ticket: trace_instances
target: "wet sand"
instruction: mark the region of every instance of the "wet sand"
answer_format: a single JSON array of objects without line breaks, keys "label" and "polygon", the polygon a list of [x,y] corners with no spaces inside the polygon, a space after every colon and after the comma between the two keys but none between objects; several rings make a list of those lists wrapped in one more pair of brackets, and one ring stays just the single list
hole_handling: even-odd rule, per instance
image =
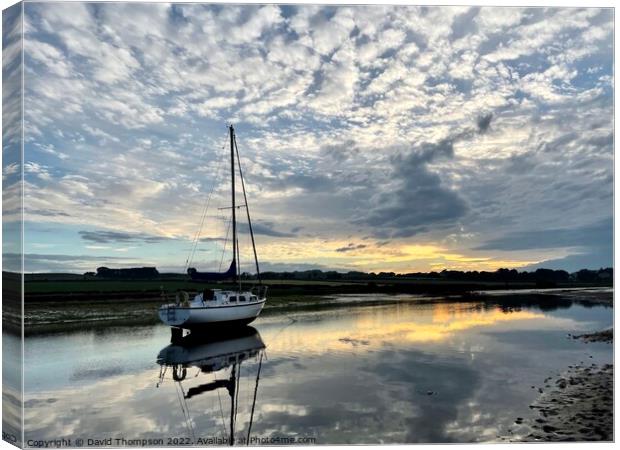
[{"label": "wet sand", "polygon": [[[555,380],[551,377],[543,380],[549,391],[539,388],[540,396],[529,408],[538,411],[538,417],[530,419],[517,418],[515,423],[519,429],[527,431],[500,438],[503,440],[532,442],[573,441],[613,441],[613,365],[607,364],[600,366],[594,364],[582,365],[569,366],[568,370]],[[580,339],[586,342],[602,342],[613,343],[613,328],[593,333],[569,336],[575,339]]]},{"label": "wet sand", "polygon": [[[540,416],[529,423],[531,432],[520,440],[525,441],[609,441],[613,440],[613,365],[596,366],[594,364],[588,367],[582,366],[574,366],[555,381],[555,387],[550,391],[542,395],[530,408],[538,410]],[[525,423],[517,419],[517,423]]]}]

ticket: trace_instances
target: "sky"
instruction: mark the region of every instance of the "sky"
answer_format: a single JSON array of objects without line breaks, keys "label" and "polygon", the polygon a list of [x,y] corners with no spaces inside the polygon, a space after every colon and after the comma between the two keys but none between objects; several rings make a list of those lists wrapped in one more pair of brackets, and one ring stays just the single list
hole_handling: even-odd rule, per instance
[{"label": "sky", "polygon": [[[97,3],[26,3],[24,13],[24,247],[26,272],[85,272],[100,267],[155,266],[161,271],[184,271],[187,262],[201,270],[225,269],[230,260],[230,244],[225,245],[230,209],[227,137],[227,124],[234,123],[262,271],[320,269],[405,272],[440,270],[495,270],[502,267],[530,270],[540,267],[570,270],[612,266],[613,247],[613,14],[612,9],[459,7],[234,5]],[[242,270],[253,271],[248,235],[240,233]],[[18,167],[5,161],[2,174],[9,193]],[[195,253],[188,262],[207,199],[210,203]],[[18,254],[5,247],[5,264]],[[4,220],[19,220],[8,212]]]}]

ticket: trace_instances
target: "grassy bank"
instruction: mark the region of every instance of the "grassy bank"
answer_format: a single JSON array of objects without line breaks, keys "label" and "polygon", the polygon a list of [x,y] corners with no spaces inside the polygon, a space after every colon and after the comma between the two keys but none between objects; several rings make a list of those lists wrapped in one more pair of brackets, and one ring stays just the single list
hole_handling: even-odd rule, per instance
[{"label": "grassy bank", "polygon": [[[178,290],[195,293],[207,288],[211,289],[233,287],[229,284],[206,284],[193,282],[185,278],[165,278],[154,280],[126,280],[46,278],[27,276],[25,284],[25,302],[101,301],[120,300],[160,300],[162,291],[171,296]],[[459,294],[479,290],[508,289],[524,289],[540,287],[535,283],[513,282],[470,282],[426,279],[414,280],[391,280],[330,281],[265,280],[264,284],[268,285],[270,298],[297,295],[315,295],[385,293],[431,294]],[[544,287],[573,287],[598,286],[594,284],[568,284],[548,285]],[[250,281],[243,284],[250,288],[254,283]]]}]

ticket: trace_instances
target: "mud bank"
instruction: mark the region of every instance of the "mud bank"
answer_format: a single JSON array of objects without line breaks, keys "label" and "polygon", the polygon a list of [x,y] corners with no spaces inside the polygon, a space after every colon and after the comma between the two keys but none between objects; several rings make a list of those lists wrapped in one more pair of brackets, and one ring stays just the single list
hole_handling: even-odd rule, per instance
[{"label": "mud bank", "polygon": [[605,330],[593,333],[588,334],[576,335],[572,337],[575,339],[580,339],[586,342],[600,342],[613,343],[613,329]]},{"label": "mud bank", "polygon": [[601,366],[593,364],[589,366],[572,366],[553,383],[552,389],[544,393],[530,407],[538,412],[538,416],[530,419],[517,418],[515,423],[523,426],[524,432],[517,436],[506,437],[501,440],[533,442],[540,441],[544,442],[561,441],[613,441],[613,365],[608,364]]}]

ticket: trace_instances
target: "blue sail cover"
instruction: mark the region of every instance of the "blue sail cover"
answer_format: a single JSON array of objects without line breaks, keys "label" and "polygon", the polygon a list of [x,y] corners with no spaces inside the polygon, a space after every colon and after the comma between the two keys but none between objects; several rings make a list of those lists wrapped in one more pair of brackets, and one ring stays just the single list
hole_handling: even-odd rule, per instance
[{"label": "blue sail cover", "polygon": [[226,272],[199,272],[194,268],[189,268],[187,272],[191,279],[197,281],[222,281],[227,280],[234,279],[236,275],[236,260],[233,260],[229,268]]}]

